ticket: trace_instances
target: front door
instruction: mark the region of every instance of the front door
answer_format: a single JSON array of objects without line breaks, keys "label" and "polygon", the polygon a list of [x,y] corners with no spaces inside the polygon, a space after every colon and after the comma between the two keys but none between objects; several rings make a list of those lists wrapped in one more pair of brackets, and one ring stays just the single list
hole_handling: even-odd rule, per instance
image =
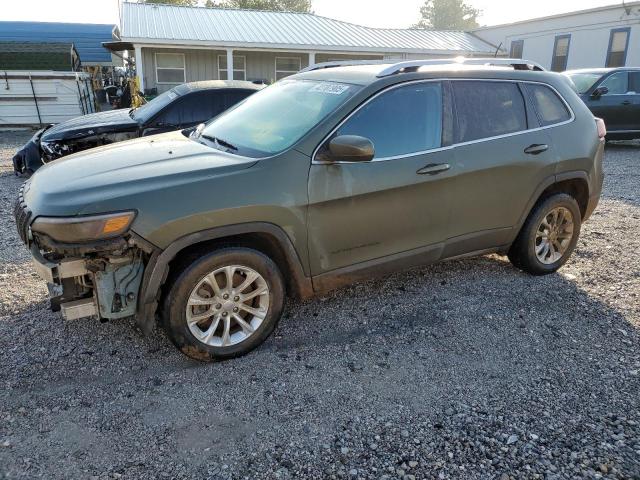
[{"label": "front door", "polygon": [[634,112],[634,102],[637,98],[636,92],[630,91],[629,72],[625,71],[618,71],[605,78],[597,87],[606,87],[608,92],[598,97],[589,97],[587,104],[595,116],[603,119],[608,130],[612,132],[617,131],[638,130],[638,123],[637,112]]},{"label": "front door", "polygon": [[451,190],[452,184],[451,149],[442,148],[443,114],[443,85],[439,82],[417,82],[391,88],[374,97],[357,110],[338,128],[330,138],[341,135],[358,135],[370,139],[374,143],[375,157],[371,162],[350,163],[338,162],[319,164],[312,164],[309,179],[309,244],[312,276],[365,262],[380,260],[395,254],[410,254],[432,245],[435,258],[448,235]]}]

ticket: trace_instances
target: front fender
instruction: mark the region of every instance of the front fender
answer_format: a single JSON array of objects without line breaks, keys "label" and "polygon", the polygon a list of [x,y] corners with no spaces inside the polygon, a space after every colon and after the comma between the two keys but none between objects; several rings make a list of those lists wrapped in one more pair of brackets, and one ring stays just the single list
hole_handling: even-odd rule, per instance
[{"label": "front fender", "polygon": [[288,235],[279,227],[271,223],[259,222],[250,222],[241,224],[218,227],[197,232],[184,236],[173,242],[165,250],[154,249],[146,266],[142,282],[138,305],[137,322],[140,328],[147,333],[153,328],[157,306],[160,297],[161,289],[169,273],[169,264],[186,248],[204,242],[236,236],[260,233],[268,235],[276,241],[284,254],[288,267],[288,271],[283,273],[288,276],[289,283],[293,288],[295,297],[306,298],[313,295],[313,289],[311,279],[305,275],[305,269],[298,253]]}]

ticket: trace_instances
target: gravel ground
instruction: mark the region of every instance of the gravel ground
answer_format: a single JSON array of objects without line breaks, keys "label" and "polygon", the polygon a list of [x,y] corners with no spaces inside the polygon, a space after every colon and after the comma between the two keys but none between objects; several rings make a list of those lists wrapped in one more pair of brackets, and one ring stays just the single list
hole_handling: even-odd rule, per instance
[{"label": "gravel ground", "polygon": [[576,253],[560,273],[538,279],[515,270],[503,257],[493,256],[449,262],[354,286],[304,303],[291,302],[277,331],[263,346],[244,358],[217,364],[197,364],[177,352],[160,332],[144,338],[129,320],[106,323],[84,320],[66,324],[47,309],[46,288],[34,273],[14,228],[10,206],[21,181],[11,173],[10,156],[30,134],[0,132],[0,477],[13,478],[431,478],[640,478],[640,144],[620,144],[607,147],[605,189],[601,204],[584,228]]}]

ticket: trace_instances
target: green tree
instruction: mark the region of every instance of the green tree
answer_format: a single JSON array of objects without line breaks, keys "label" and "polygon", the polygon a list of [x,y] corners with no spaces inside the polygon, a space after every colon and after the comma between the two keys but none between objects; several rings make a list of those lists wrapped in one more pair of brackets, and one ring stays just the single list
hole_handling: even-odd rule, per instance
[{"label": "green tree", "polygon": [[477,18],[481,13],[481,10],[475,8],[465,3],[464,0],[426,0],[424,4],[420,9],[421,19],[413,28],[436,30],[467,30],[478,27]]},{"label": "green tree", "polygon": [[311,0],[223,0],[219,1],[211,0],[206,0],[205,7],[261,10],[284,11],[293,12],[312,13],[312,4]]},{"label": "green tree", "polygon": [[197,6],[198,2],[198,0],[142,0],[145,2],[143,3],[156,4],[170,4],[184,6]]}]

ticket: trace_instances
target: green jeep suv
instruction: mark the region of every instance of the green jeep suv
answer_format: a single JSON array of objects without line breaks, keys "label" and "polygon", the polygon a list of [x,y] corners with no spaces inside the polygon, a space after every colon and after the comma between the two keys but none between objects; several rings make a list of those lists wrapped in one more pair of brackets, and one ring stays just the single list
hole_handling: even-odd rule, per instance
[{"label": "green jeep suv", "polygon": [[69,320],[93,315],[103,320],[134,316],[144,332],[153,328],[157,318],[174,344],[184,353],[199,360],[224,359],[244,354],[262,343],[276,327],[286,296],[303,298],[371,276],[451,258],[495,252],[506,254],[515,266],[534,275],[552,273],[566,262],[577,242],[581,224],[595,209],[601,192],[604,123],[592,115],[564,77],[519,60],[504,59],[401,62],[397,64],[319,64],[264,89],[190,133],[177,131],[83,151],[44,166],[23,186],[14,212],[19,233],[32,254],[36,270],[49,284],[52,308]]}]

